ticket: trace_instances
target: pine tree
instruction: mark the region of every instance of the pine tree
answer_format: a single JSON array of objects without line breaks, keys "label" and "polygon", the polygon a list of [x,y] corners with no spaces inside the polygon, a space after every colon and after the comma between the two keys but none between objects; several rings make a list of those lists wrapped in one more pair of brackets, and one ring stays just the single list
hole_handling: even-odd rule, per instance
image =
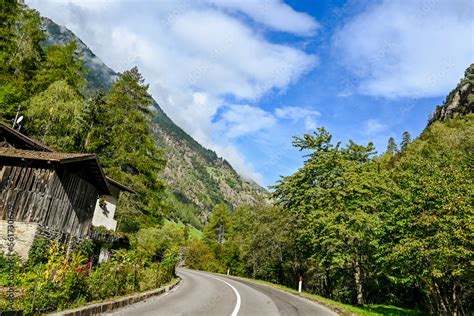
[{"label": "pine tree", "polygon": [[45,39],[45,35],[40,26],[40,19],[39,15],[36,11],[29,9],[18,1],[0,0],[0,107],[0,118],[10,121],[15,114],[15,108],[31,96],[31,81],[44,55],[44,53],[40,43]]},{"label": "pine tree", "polygon": [[45,49],[45,57],[34,77],[32,88],[34,92],[39,92],[44,90],[52,83],[59,80],[63,80],[78,93],[83,92],[85,85],[85,80],[86,70],[84,66],[84,62],[81,58],[81,54],[77,49],[77,43],[73,41],[64,45],[54,45],[50,46]]},{"label": "pine tree", "polygon": [[131,186],[138,193],[139,199],[136,204],[131,203],[132,207],[153,215],[158,219],[162,216],[162,212],[164,205],[163,193],[164,187],[162,182],[158,177],[165,164],[163,152],[154,142],[152,131],[150,107],[152,103],[152,99],[148,92],[148,85],[145,84],[142,76],[136,67],[124,72],[113,84],[110,91],[103,99],[99,98],[92,101],[90,111],[92,127],[87,132],[87,151],[97,153],[107,174],[118,180]]},{"label": "pine tree", "polygon": [[402,142],[400,144],[400,149],[401,151],[405,151],[408,145],[411,141],[411,136],[409,132],[408,131],[404,131],[402,135]]},{"label": "pine tree", "polygon": [[386,153],[387,153],[393,156],[394,155],[398,152],[398,148],[396,143],[393,137],[390,137],[388,141],[388,143]]}]

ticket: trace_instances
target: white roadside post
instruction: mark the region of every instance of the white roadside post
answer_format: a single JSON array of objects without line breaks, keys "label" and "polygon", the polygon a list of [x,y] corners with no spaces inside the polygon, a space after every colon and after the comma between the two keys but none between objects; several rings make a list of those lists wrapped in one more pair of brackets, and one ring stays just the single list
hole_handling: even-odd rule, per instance
[{"label": "white roadside post", "polygon": [[298,292],[300,293],[302,292],[303,276],[300,276],[298,284]]}]

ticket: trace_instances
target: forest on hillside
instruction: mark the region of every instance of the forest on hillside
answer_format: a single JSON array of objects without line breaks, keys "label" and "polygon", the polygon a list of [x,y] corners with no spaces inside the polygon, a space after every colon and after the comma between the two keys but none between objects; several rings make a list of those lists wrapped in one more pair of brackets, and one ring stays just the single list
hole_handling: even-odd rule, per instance
[{"label": "forest on hillside", "polygon": [[[131,187],[137,194],[122,194],[117,209],[119,225],[117,234],[129,242],[116,248],[111,261],[83,273],[85,262],[96,255],[103,243],[92,241],[84,242],[71,257],[55,241],[37,240],[26,263],[15,257],[15,286],[20,289],[15,307],[33,313],[50,311],[153,288],[170,281],[179,262],[192,268],[254,278],[294,287],[301,275],[304,279],[304,290],[328,298],[353,305],[370,306],[374,304],[395,305],[433,314],[467,315],[474,311],[474,159],[474,114],[463,115],[443,121],[433,121],[421,135],[412,140],[406,132],[399,147],[391,138],[385,152],[377,155],[372,144],[341,143],[333,140],[330,132],[322,127],[312,134],[296,135],[293,145],[305,156],[304,165],[292,175],[284,177],[272,187],[272,202],[243,205],[233,209],[224,203],[216,206],[202,233],[184,225],[176,225],[164,219],[181,210],[165,197],[166,184],[159,176],[166,163],[163,150],[154,141],[152,129],[153,113],[150,109],[152,101],[147,84],[137,68],[123,72],[108,90],[93,90],[85,78],[86,72],[75,42],[59,45],[44,45],[45,35],[38,13],[15,1],[2,1],[0,33],[0,119],[10,125],[18,109],[25,118],[20,131],[60,151],[95,153],[108,176]],[[0,285],[7,285],[8,257],[0,261]],[[474,80],[470,72],[466,80]]]}]

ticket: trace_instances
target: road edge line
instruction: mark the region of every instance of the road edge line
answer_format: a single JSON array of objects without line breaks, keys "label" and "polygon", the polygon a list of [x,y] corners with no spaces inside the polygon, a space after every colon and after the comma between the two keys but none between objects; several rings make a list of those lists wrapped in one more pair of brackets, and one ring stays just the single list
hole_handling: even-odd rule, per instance
[{"label": "road edge line", "polygon": [[236,295],[237,301],[231,316],[237,316],[241,306],[241,298],[239,293],[236,288],[229,283],[225,281],[220,278],[213,276],[211,276],[211,277],[224,283],[231,287]]}]

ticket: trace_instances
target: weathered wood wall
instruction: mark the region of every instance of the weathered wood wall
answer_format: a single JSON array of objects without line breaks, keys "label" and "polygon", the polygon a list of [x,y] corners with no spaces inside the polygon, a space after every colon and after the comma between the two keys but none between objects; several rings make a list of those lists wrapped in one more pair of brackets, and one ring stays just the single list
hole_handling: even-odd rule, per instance
[{"label": "weathered wood wall", "polygon": [[6,220],[9,208],[13,207],[16,221],[31,222],[37,223],[45,228],[60,231],[76,237],[83,237],[89,233],[95,205],[98,195],[96,187],[62,167],[52,168],[46,168],[39,166],[27,166],[0,165],[0,219]]}]

